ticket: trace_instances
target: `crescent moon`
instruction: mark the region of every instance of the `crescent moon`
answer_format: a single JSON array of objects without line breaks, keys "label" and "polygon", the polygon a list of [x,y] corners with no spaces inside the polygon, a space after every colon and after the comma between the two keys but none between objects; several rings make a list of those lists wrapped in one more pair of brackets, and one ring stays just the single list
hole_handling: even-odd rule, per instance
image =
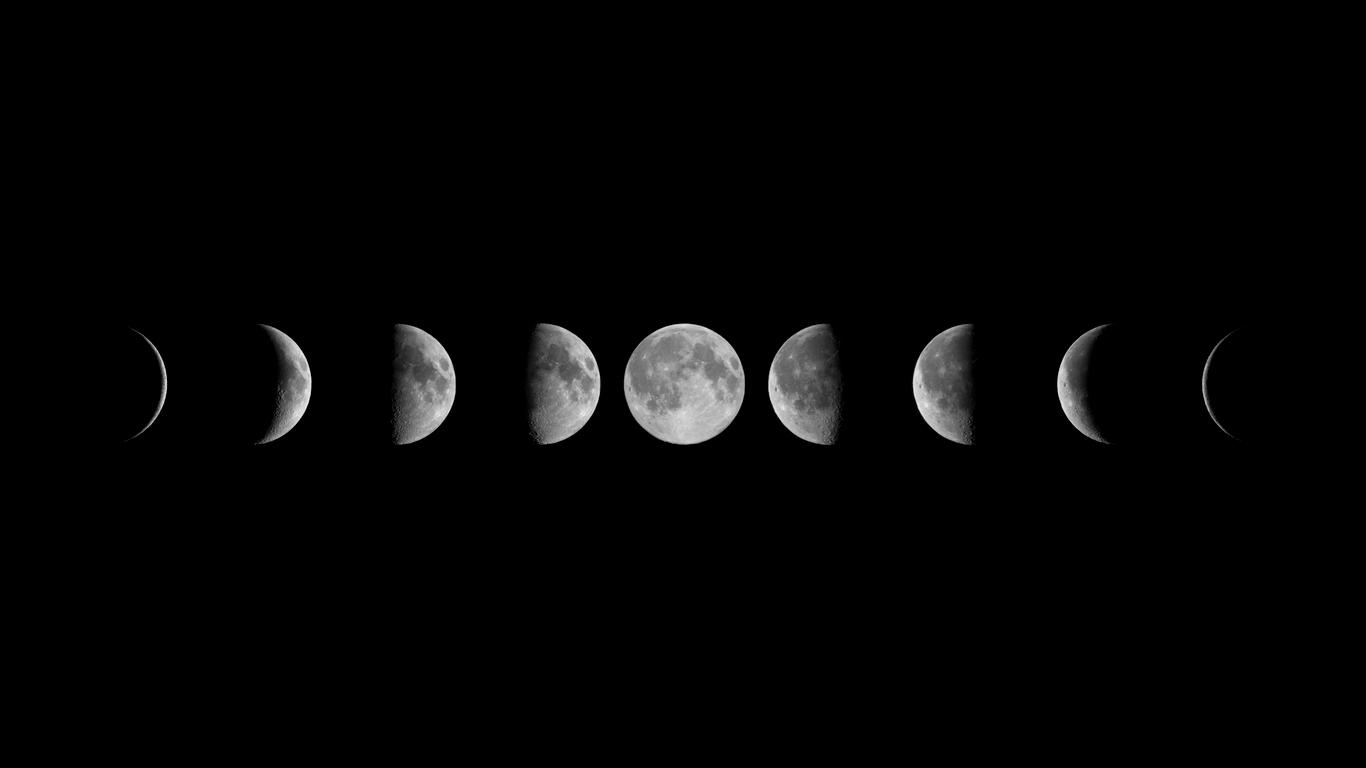
[{"label": "crescent moon", "polygon": [[1071,424],[1086,437],[1101,443],[1110,443],[1109,439],[1098,427],[1089,403],[1090,395],[1087,385],[1087,358],[1097,337],[1111,326],[1107,324],[1093,329],[1079,337],[1067,350],[1059,368],[1057,383],[1059,400],[1065,415]]},{"label": "crescent moon", "polygon": [[311,373],[305,357],[299,345],[285,333],[271,326],[260,324],[273,343],[278,361],[279,377],[275,385],[274,412],[267,432],[256,444],[263,444],[273,442],[292,430],[302,417],[311,399]]},{"label": "crescent moon", "polygon": [[1209,377],[1212,361],[1222,345],[1238,331],[1236,329],[1227,334],[1215,345],[1207,359],[1202,376],[1202,394],[1208,412],[1214,422],[1225,434],[1234,439],[1238,439],[1219,419],[1214,410],[1209,393]]},{"label": "crescent moon", "polygon": [[164,405],[168,387],[168,379],[164,361],[156,347],[145,335],[135,329],[130,329],[145,341],[156,357],[159,368],[161,380],[160,392],[157,405],[152,415],[145,425],[134,434],[123,441],[126,442],[139,436],[149,428],[159,415]]}]

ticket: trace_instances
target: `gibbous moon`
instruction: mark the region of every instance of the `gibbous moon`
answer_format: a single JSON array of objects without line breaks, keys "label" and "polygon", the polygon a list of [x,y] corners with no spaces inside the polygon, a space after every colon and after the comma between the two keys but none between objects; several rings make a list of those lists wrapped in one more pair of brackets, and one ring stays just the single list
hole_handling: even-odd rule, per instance
[{"label": "gibbous moon", "polygon": [[953,327],[935,336],[923,350],[916,364],[912,381],[915,398],[921,415],[933,430],[948,440],[967,445],[977,442],[975,376],[976,349],[975,328],[971,323]]},{"label": "gibbous moon", "polygon": [[794,435],[813,443],[829,445],[838,441],[842,419],[843,392],[838,340],[831,325],[819,324],[803,329],[787,340],[779,350],[770,368],[769,381],[770,400],[779,419]]},{"label": "gibbous moon", "polygon": [[307,361],[298,345],[289,337],[273,327],[262,325],[260,327],[268,336],[275,354],[273,400],[270,421],[264,435],[255,442],[262,444],[276,440],[288,433],[301,419],[311,398],[311,376]]},{"label": "gibbous moon", "polygon": [[730,424],[740,409],[744,394],[744,373],[737,355],[729,343],[719,335],[699,325],[677,324],[660,329],[644,339],[632,353],[624,377],[625,398],[637,422],[650,434],[666,442],[677,444],[695,444],[716,436]]},{"label": "gibbous moon", "polygon": [[541,323],[533,331],[528,349],[527,368],[527,416],[531,436],[538,444],[548,444],[565,440],[580,430],[594,413],[600,395],[599,376],[596,360],[584,342],[572,332],[558,326]]},{"label": "gibbous moon", "polygon": [[441,344],[429,334],[415,327],[400,324],[394,327],[394,362],[392,386],[392,410],[391,429],[392,443],[399,445],[415,442],[430,434],[440,426],[451,410],[456,394],[456,377],[453,363]]}]

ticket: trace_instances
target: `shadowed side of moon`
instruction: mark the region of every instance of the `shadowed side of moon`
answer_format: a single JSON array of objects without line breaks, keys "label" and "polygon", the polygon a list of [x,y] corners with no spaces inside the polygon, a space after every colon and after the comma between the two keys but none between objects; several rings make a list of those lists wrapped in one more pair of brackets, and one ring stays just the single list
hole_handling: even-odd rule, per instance
[{"label": "shadowed side of moon", "polygon": [[834,444],[839,438],[843,413],[843,378],[839,354],[839,344],[834,328],[827,323],[808,327],[790,337],[777,352],[770,369],[769,378],[770,401],[778,418],[794,435],[809,442],[826,445]]},{"label": "shadowed side of moon", "polygon": [[1177,345],[1168,331],[1131,323],[1116,323],[1099,326],[1085,333],[1069,347],[1058,370],[1057,389],[1060,404],[1069,422],[1082,434],[1098,442],[1110,444],[1135,444],[1171,439],[1173,422],[1182,411],[1183,394],[1195,395],[1192,376],[1188,386],[1182,386],[1171,368],[1177,359]]},{"label": "shadowed side of moon", "polygon": [[272,442],[287,434],[301,419],[311,397],[311,372],[302,351],[292,339],[277,329],[265,324],[234,328],[224,333],[221,351],[223,365],[218,368],[222,398],[216,405],[218,426],[231,442],[261,444]]},{"label": "shadowed side of moon", "polygon": [[392,380],[390,432],[392,443],[399,445],[412,443],[429,435],[441,425],[451,410],[456,396],[456,379],[454,363],[444,348],[434,337],[418,328],[400,324],[393,328],[393,376]]},{"label": "shadowed side of moon", "polygon": [[585,343],[573,333],[561,327],[543,323],[537,325],[531,335],[527,353],[526,402],[529,434],[537,444],[550,444],[564,440],[576,433],[586,424],[594,412],[600,396],[600,379],[597,362]]},{"label": "shadowed side of moon", "polygon": [[624,377],[625,398],[637,422],[650,434],[663,441],[676,444],[694,444],[708,440],[719,434],[733,421],[741,406],[744,395],[744,372],[737,354],[728,342],[718,334],[698,325],[676,324],[661,329],[648,336],[637,346],[628,362]]},{"label": "shadowed side of moon", "polygon": [[89,362],[95,369],[109,373],[101,389],[101,405],[89,417],[83,416],[75,425],[88,432],[92,441],[98,443],[114,443],[130,441],[144,434],[156,421],[165,404],[168,382],[165,364],[159,352],[148,337],[135,329],[123,325],[95,329],[88,337]]},{"label": "shadowed side of moon", "polygon": [[953,327],[937,335],[923,350],[916,363],[912,382],[915,399],[921,415],[929,426],[942,437],[961,444],[970,445],[978,441],[978,414],[976,390],[977,367],[977,335],[975,326],[966,324]]},{"label": "shadowed side of moon", "polygon": [[1296,333],[1289,328],[1253,323],[1229,332],[1216,343],[1209,354],[1202,372],[1201,391],[1207,412],[1221,431],[1233,439],[1255,445],[1290,445],[1316,439],[1315,420],[1305,420],[1293,409],[1285,409],[1269,388],[1269,380],[1273,379],[1272,361],[1287,359],[1288,355],[1308,361],[1310,369],[1320,360],[1331,360],[1339,346],[1321,331],[1311,334]]}]

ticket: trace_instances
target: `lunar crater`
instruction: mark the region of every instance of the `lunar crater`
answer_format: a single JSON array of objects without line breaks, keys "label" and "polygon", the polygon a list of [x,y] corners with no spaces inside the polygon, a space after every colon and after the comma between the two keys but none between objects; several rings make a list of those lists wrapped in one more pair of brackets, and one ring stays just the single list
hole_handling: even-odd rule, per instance
[{"label": "lunar crater", "polygon": [[720,433],[733,419],[744,400],[744,375],[738,356],[721,336],[699,326],[677,325],[661,329],[642,341],[633,354],[624,378],[624,389],[634,417],[648,432],[668,442],[683,444],[702,442]]},{"label": "lunar crater", "polygon": [[600,396],[600,383],[595,359],[586,344],[573,333],[558,326],[540,323],[532,333],[527,356],[527,415],[531,437],[540,444],[550,444],[566,439],[582,429],[594,412]]}]

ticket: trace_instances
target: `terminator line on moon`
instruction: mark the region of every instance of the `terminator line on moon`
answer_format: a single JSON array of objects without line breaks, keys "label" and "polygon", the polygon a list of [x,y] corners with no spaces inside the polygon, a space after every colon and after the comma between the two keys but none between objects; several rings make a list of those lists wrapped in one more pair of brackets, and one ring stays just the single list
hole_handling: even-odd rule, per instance
[{"label": "terminator line on moon", "polygon": [[596,360],[586,344],[575,334],[558,326],[543,323],[537,325],[531,336],[527,364],[527,407],[528,425],[532,439],[539,444],[549,444],[565,440],[580,430],[593,414],[600,396],[599,375]]},{"label": "terminator line on moon", "polygon": [[415,327],[400,324],[395,326],[393,339],[394,361],[392,395],[391,437],[393,443],[399,445],[412,443],[429,435],[440,426],[451,410],[456,394],[456,378],[453,364],[445,349],[433,336]]},{"label": "terminator line on moon", "polygon": [[843,390],[838,340],[830,324],[818,324],[803,329],[788,339],[775,356],[769,372],[769,395],[776,415],[793,434],[812,443],[830,445],[838,440],[842,419]]},{"label": "terminator line on moon", "polygon": [[741,406],[744,394],[744,373],[737,354],[725,339],[706,328],[691,324],[675,324],[661,329],[646,337],[633,352],[626,369],[624,379],[625,398],[635,419],[647,432],[663,441],[676,444],[695,444],[715,437],[733,421]]},{"label": "terminator line on moon", "polygon": [[912,382],[916,403],[923,418],[936,432],[947,439],[961,444],[970,445],[977,441],[974,369],[975,330],[973,325],[965,324],[950,328],[935,336],[923,350],[915,366]]}]

